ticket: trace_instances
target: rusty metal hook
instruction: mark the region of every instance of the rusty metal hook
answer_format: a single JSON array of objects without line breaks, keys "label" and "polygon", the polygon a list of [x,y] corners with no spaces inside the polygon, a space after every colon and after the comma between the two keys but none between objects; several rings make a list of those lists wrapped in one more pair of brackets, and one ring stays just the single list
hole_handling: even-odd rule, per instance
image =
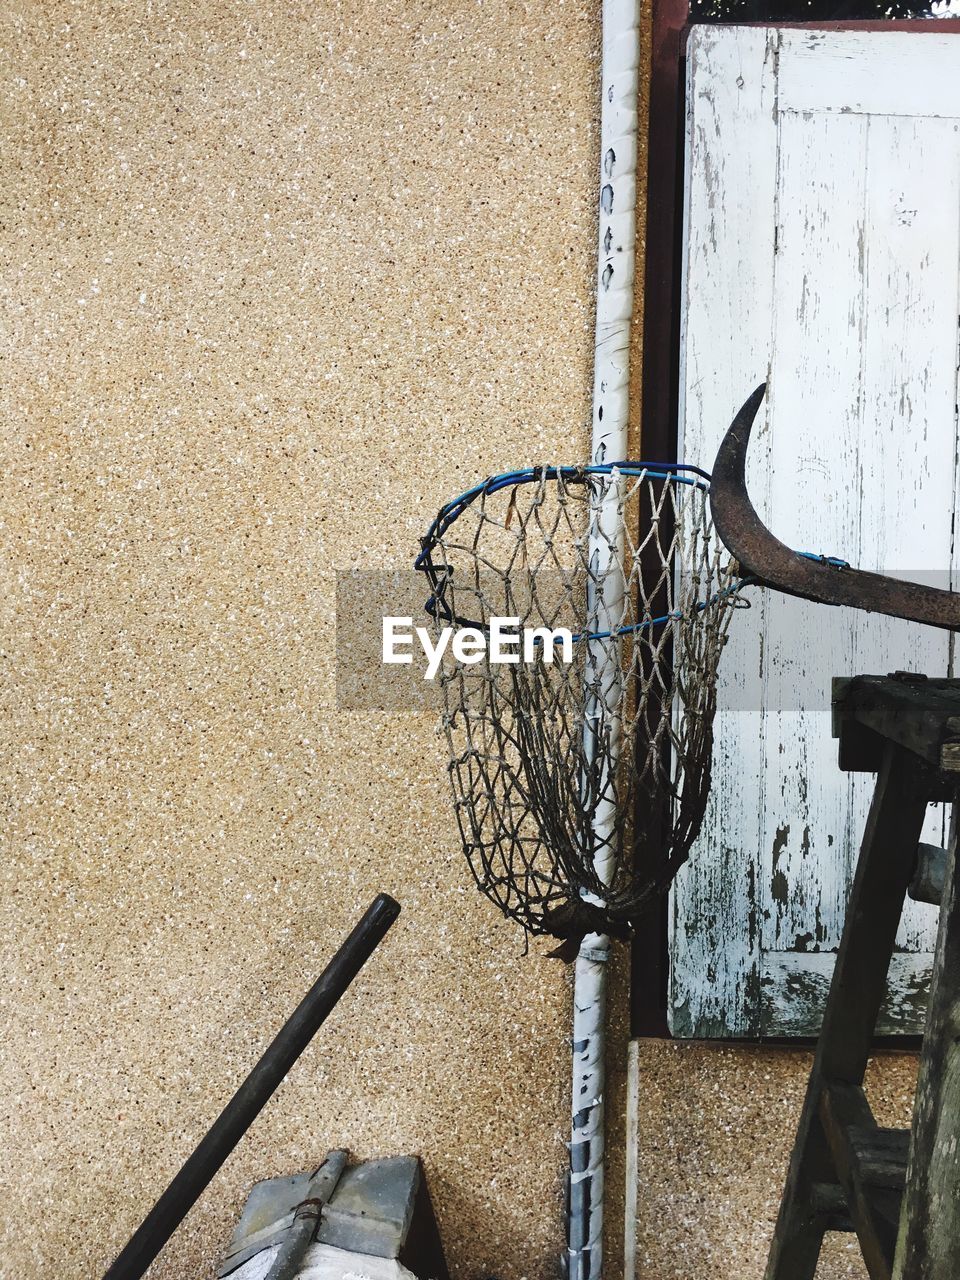
[{"label": "rusty metal hook", "polygon": [[737,561],[743,572],[759,585],[813,601],[876,612],[954,631],[960,630],[960,594],[851,567],[844,562],[827,557],[813,557],[794,551],[774,536],[761,521],[748,496],[745,479],[745,463],[751,429],[767,388],[764,382],[752,393],[735,417],[720,446],[712,472],[710,503],[715,528],[724,545]]}]

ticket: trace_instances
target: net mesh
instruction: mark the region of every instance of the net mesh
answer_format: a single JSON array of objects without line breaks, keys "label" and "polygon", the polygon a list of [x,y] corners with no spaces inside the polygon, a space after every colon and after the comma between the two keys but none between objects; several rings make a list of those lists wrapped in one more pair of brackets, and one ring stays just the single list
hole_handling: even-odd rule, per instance
[{"label": "net mesh", "polygon": [[[480,890],[529,932],[567,938],[590,931],[623,933],[684,862],[702,823],[709,787],[717,667],[740,582],[710,523],[705,476],[622,464],[623,468],[539,469],[493,478],[440,511],[417,562],[434,587],[429,609],[437,626],[475,627],[484,635],[454,658],[448,645],[440,676],[450,773],[463,849]],[[521,637],[503,647],[518,661],[491,661],[494,618]],[[566,653],[549,635],[561,627],[572,633]]]}]

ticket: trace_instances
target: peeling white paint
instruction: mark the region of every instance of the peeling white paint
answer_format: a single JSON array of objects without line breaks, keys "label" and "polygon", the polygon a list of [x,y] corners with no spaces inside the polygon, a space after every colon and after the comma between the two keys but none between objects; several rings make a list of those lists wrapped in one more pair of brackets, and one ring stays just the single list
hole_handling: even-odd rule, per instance
[{"label": "peeling white paint", "polygon": [[[769,378],[768,396],[749,459],[748,483],[758,511],[776,534],[795,547],[839,556],[860,567],[915,576],[924,569],[956,575],[958,316],[960,312],[960,38],[950,36],[694,27],[689,47],[680,450],[684,460],[708,467],[733,413],[759,381]],[[703,834],[673,892],[673,1030],[680,1035],[811,1034],[819,1011],[815,992],[829,977],[873,778],[839,773],[829,722],[829,676],[911,669],[944,676],[951,670],[950,639],[930,629],[754,592],[753,609],[736,620],[722,668],[712,798]],[[901,927],[888,1014],[890,1027],[915,1031],[935,932],[936,909],[910,902]],[[941,843],[943,815],[932,810],[923,838]]]}]

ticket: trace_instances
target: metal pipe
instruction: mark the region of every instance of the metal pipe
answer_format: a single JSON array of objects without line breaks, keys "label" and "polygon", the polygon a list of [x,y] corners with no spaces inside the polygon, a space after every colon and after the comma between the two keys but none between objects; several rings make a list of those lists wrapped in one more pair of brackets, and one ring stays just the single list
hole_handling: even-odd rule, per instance
[{"label": "metal pipe", "polygon": [[[602,0],[601,135],[595,350],[591,459],[594,464],[616,462],[627,457],[630,327],[633,307],[639,69],[639,0]],[[572,1105],[566,1263],[567,1280],[600,1280],[603,1268],[605,1019],[607,936],[589,933],[582,941],[574,972],[572,1047]],[[623,555],[622,480],[615,470],[592,509],[589,536],[590,580],[604,583],[590,607],[598,623],[620,618],[625,586],[612,563]],[[620,680],[619,641],[594,642],[589,659],[598,673],[596,695],[586,697],[586,756],[592,757],[590,737],[598,724],[611,733],[611,769],[616,770]],[[607,881],[613,862],[616,814],[609,775],[602,778],[592,831],[597,874]]]},{"label": "metal pipe", "polygon": [[399,904],[386,894],[379,894],[255,1066],[106,1273],[103,1280],[139,1280],[238,1143],[384,937],[401,910]]}]

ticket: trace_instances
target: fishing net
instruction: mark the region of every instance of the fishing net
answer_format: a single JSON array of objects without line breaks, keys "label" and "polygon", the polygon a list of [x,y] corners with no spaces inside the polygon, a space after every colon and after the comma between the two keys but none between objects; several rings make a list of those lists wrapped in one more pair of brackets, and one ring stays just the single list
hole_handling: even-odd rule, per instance
[{"label": "fishing net", "polygon": [[[493,477],[444,506],[424,539],[417,566],[430,579],[432,594],[427,606],[437,628],[475,629],[454,658],[448,643],[440,676],[451,781],[464,852],[480,890],[530,933],[570,938],[590,932],[629,933],[630,923],[671,880],[700,830],[709,791],[717,666],[741,580],[712,529],[708,505],[709,477],[693,468],[623,464],[617,467],[539,468]],[[490,648],[498,629],[508,637],[499,649],[512,660],[496,662]]]}]

